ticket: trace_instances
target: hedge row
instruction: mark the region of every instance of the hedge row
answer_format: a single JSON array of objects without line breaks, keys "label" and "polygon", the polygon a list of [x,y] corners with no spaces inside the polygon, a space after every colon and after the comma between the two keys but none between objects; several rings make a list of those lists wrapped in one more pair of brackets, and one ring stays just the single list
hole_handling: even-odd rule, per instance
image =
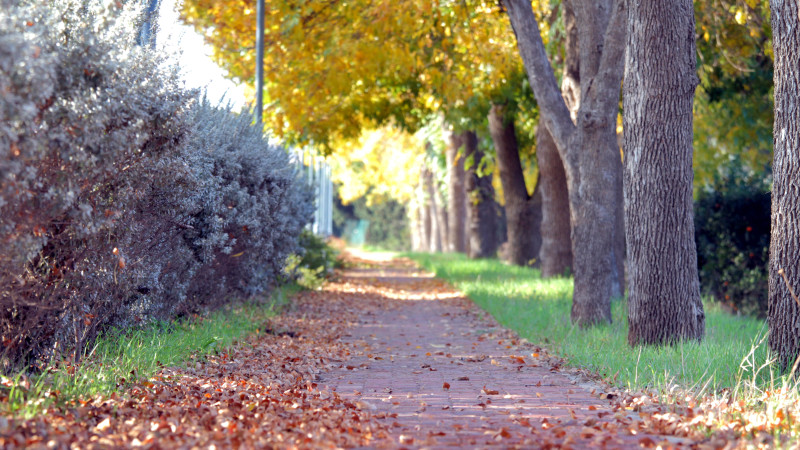
[{"label": "hedge row", "polygon": [[192,91],[184,90],[175,70],[149,50],[135,45],[137,11],[122,9],[119,2],[83,1],[38,2],[0,0],[0,189],[0,336],[2,369],[6,371],[60,354],[79,354],[101,330],[174,317],[216,307],[233,298],[261,293],[274,283],[288,254],[297,251],[297,237],[313,213],[311,197],[283,149],[270,144],[246,117],[211,105]]}]

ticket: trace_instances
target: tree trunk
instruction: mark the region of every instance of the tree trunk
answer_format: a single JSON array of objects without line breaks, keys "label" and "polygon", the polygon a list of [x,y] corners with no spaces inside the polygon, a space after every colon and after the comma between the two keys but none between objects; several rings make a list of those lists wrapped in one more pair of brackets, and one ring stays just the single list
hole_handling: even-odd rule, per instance
[{"label": "tree trunk", "polygon": [[771,232],[769,274],[769,306],[768,311],[769,333],[769,347],[778,355],[780,364],[785,368],[793,364],[800,348],[800,308],[793,298],[781,274],[785,275],[795,294],[800,290],[800,246],[800,194],[798,176],[800,172],[800,70],[800,7],[795,0],[770,0],[775,62],[774,81],[775,116],[774,123],[774,148]]},{"label": "tree trunk", "polygon": [[443,243],[441,240],[440,223],[436,213],[437,208],[434,181],[433,180],[433,175],[430,169],[425,168],[423,172],[423,177],[428,210],[427,214],[430,219],[431,227],[430,225],[429,251],[434,252],[441,252],[443,249]]},{"label": "tree trunk", "polygon": [[631,346],[643,344],[670,344],[686,339],[701,340],[704,334],[704,313],[700,296],[694,231],[692,186],[693,176],[692,162],[693,140],[692,116],[694,92],[697,84],[696,67],[694,10],[692,0],[663,0],[656,2],[631,2],[628,11],[627,47],[624,84],[624,128],[625,167],[624,174],[625,225],[629,250],[628,311],[628,341]]},{"label": "tree trunk", "polygon": [[449,196],[448,221],[448,240],[447,251],[454,252],[466,252],[467,246],[466,230],[467,208],[465,185],[464,155],[458,151],[464,144],[463,135],[452,132],[447,139],[446,157],[449,179],[448,192]]},{"label": "tree trunk", "polygon": [[423,251],[430,251],[432,226],[430,212],[429,202],[427,196],[427,190],[425,174],[427,169],[423,168],[421,171],[420,182],[418,193],[419,204],[420,224],[421,235],[420,246]]},{"label": "tree trunk", "polygon": [[540,230],[542,223],[542,200],[538,182],[533,196],[529,195],[526,186],[517,141],[514,124],[512,120],[505,121],[502,105],[493,105],[490,110],[488,119],[490,132],[497,155],[497,160],[505,202],[507,229],[507,254],[509,262],[516,265],[533,265],[537,260],[542,241]]},{"label": "tree trunk", "polygon": [[492,185],[492,174],[480,174],[481,164],[485,154],[479,149],[477,136],[472,130],[463,134],[464,139],[465,161],[472,161],[471,165],[466,170],[465,184],[467,200],[469,249],[468,253],[470,258],[487,258],[495,255],[498,247],[497,236],[497,216],[494,189]]},{"label": "tree trunk", "polygon": [[448,235],[449,231],[447,206],[442,195],[442,192],[436,176],[432,171],[432,181],[433,197],[435,204],[436,217],[439,224],[438,230],[439,232],[439,239],[442,244],[442,249],[445,249],[449,240]]},{"label": "tree trunk", "polygon": [[539,177],[537,185],[541,193],[541,248],[539,252],[542,276],[546,278],[565,274],[572,269],[572,244],[570,234],[570,218],[569,199],[564,168],[552,137],[544,124],[540,121],[536,131],[536,151],[539,170]]},{"label": "tree trunk", "polygon": [[624,260],[619,248],[622,230],[619,226],[622,168],[615,132],[625,44],[625,0],[607,0],[599,1],[589,0],[573,1],[579,35],[581,96],[576,125],[572,120],[569,109],[562,96],[546,53],[530,2],[523,0],[506,0],[505,4],[516,36],[520,52],[543,119],[555,142],[564,165],[569,190],[575,280],[571,317],[574,323],[584,326],[611,321],[610,299],[619,294],[623,285]]},{"label": "tree trunk", "polygon": [[409,223],[409,228],[412,251],[417,252],[422,250],[422,238],[421,213],[421,209],[418,202],[414,201],[411,207],[408,208],[407,212]]}]

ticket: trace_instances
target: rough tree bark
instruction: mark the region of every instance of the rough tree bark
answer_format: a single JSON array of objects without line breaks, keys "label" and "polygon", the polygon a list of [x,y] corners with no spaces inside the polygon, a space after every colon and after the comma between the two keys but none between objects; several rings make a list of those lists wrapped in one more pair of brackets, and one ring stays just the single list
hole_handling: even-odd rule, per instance
[{"label": "rough tree bark", "polygon": [[770,248],[768,321],[769,325],[769,347],[779,355],[779,361],[785,369],[794,363],[800,349],[800,308],[793,298],[783,278],[784,274],[795,293],[800,292],[800,194],[798,174],[800,174],[800,70],[800,7],[796,0],[770,0],[771,20],[775,61],[774,68],[774,95],[775,103],[773,176],[771,234]]},{"label": "rough tree bark", "polygon": [[625,159],[624,172],[625,224],[629,253],[628,305],[629,345],[670,344],[686,339],[701,340],[704,334],[704,313],[700,295],[694,231],[692,186],[693,120],[693,99],[698,80],[696,73],[695,26],[692,0],[663,0],[654,2],[630,2],[628,9],[627,48],[623,91],[624,139]]},{"label": "rough tree bark", "polygon": [[465,186],[464,155],[458,152],[464,143],[463,134],[451,132],[447,138],[446,147],[446,159],[449,176],[448,195],[448,236],[447,252],[467,252],[467,236],[466,232],[467,206]]},{"label": "rough tree bark", "polygon": [[554,141],[546,127],[540,121],[536,131],[536,149],[539,174],[537,188],[541,193],[541,247],[539,253],[542,276],[547,277],[563,275],[572,268],[572,246],[570,234],[570,220],[569,199],[564,169]]},{"label": "rough tree bark", "polygon": [[[529,195],[525,182],[513,120],[506,120],[502,105],[493,105],[488,116],[489,129],[497,155],[497,161],[505,202],[507,229],[507,256],[510,263],[517,265],[532,265],[537,261],[542,241],[540,226],[545,226],[542,222],[542,198],[539,186],[541,182],[541,174],[533,195]],[[566,229],[569,234],[569,220],[567,216]]]},{"label": "rough tree bark", "polygon": [[619,223],[622,176],[622,168],[615,130],[625,47],[625,0],[573,1],[579,38],[581,103],[577,115],[577,124],[573,123],[569,110],[562,96],[544,47],[530,2],[526,0],[506,0],[505,4],[517,41],[520,52],[543,119],[555,142],[564,165],[569,190],[575,280],[571,316],[573,321],[581,326],[611,321],[610,299],[623,291],[624,260],[619,247],[622,230]]},{"label": "rough tree bark", "polygon": [[487,258],[495,255],[498,247],[497,236],[497,223],[498,219],[496,210],[494,189],[492,185],[492,173],[482,175],[479,170],[481,162],[484,157],[483,151],[479,149],[477,135],[472,131],[463,133],[465,161],[472,160],[472,164],[465,170],[466,174],[465,185],[467,199],[469,252],[469,258]]}]

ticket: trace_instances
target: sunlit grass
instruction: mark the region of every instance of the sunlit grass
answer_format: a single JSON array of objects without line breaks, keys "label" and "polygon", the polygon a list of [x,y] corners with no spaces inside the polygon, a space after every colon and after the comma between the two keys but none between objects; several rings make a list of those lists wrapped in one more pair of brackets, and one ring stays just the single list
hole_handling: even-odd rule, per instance
[{"label": "sunlit grass", "polygon": [[5,401],[0,402],[0,412],[4,411],[19,417],[30,417],[40,413],[52,403],[67,404],[73,401],[111,393],[123,389],[126,384],[153,376],[161,367],[179,365],[208,354],[220,352],[263,326],[265,321],[274,314],[298,288],[295,284],[276,289],[270,301],[262,302],[244,303],[224,308],[205,317],[197,317],[169,323],[156,323],[122,332],[114,331],[101,335],[77,365],[64,361],[57,362],[36,373],[19,373],[16,377],[4,379],[0,389],[0,398],[7,397]]},{"label": "sunlit grass", "polygon": [[766,344],[757,345],[766,333],[766,323],[755,318],[731,315],[706,301],[706,337],[701,343],[689,342],[663,347],[644,346],[632,348],[627,343],[627,313],[624,300],[615,301],[612,305],[613,324],[584,329],[573,326],[570,320],[572,278],[542,279],[538,270],[507,265],[495,260],[470,260],[460,254],[408,254],[415,260],[458,288],[497,319],[503,325],[516,331],[523,337],[566,359],[569,364],[593,370],[621,386],[635,389],[650,388],[661,390],[675,384],[691,389],[713,392],[725,388],[735,389],[744,380],[752,381],[755,376],[756,385],[764,385],[776,376],[773,370],[762,370],[757,373],[750,368],[741,369],[744,358],[748,357],[748,365],[759,367],[767,360]]}]

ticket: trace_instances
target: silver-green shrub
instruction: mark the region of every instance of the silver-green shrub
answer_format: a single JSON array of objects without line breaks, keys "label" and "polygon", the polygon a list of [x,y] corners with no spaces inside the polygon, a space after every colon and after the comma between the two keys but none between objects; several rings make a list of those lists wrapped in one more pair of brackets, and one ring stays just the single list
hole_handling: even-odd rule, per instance
[{"label": "silver-green shrub", "polygon": [[245,117],[213,106],[183,88],[173,69],[148,49],[135,46],[137,10],[121,10],[118,2],[84,1],[41,2],[0,0],[0,253],[0,346],[5,369],[61,352],[80,353],[100,330],[171,317],[217,306],[235,297],[263,292],[273,283],[287,254],[296,250],[297,236],[311,215],[310,198],[281,148],[269,145]]}]

